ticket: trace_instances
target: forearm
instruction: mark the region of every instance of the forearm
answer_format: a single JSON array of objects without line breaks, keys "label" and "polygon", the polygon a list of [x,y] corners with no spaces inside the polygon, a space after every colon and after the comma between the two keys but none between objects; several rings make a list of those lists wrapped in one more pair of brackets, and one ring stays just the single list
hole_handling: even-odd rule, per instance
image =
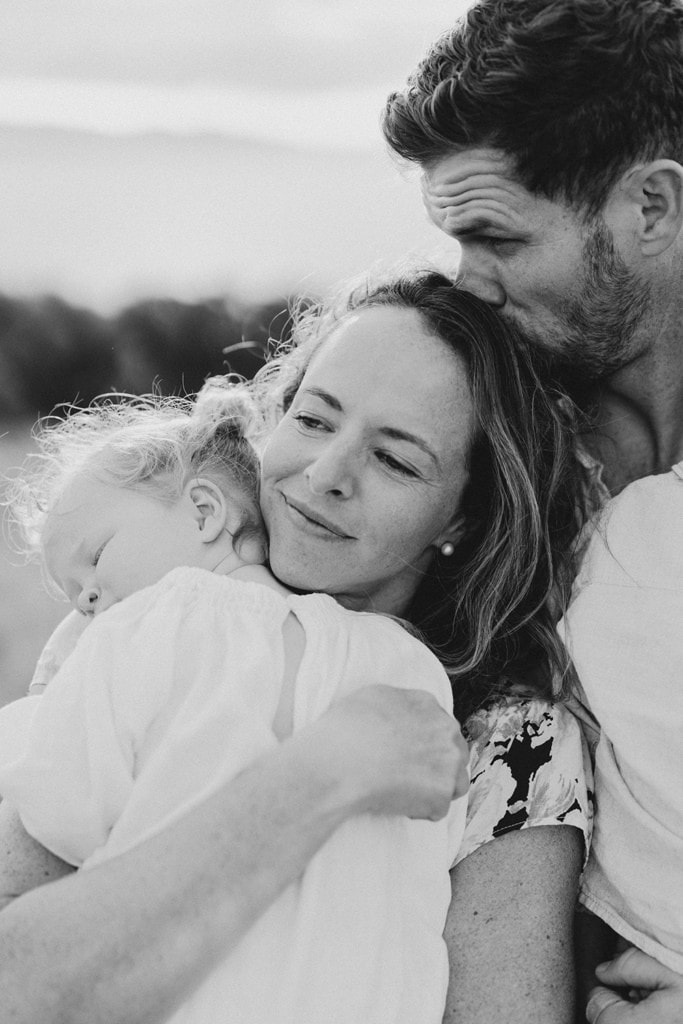
[{"label": "forearm", "polygon": [[289,883],[299,876],[315,852],[347,815],[353,802],[347,790],[334,775],[322,773],[306,743],[291,742],[252,766],[223,790],[167,830],[116,859],[43,886],[13,900],[0,915],[0,999],[4,1020],[16,1024],[151,1024],[165,1020]]}]

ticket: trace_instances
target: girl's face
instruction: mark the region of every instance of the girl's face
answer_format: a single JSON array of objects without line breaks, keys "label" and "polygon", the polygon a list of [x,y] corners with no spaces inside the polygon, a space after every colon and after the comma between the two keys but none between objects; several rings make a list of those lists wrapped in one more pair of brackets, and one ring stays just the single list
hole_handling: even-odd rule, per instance
[{"label": "girl's face", "polygon": [[97,614],[123,598],[158,581],[169,571],[182,565],[199,566],[205,558],[206,550],[192,504],[184,498],[172,503],[160,499],[145,491],[127,489],[96,480],[86,475],[77,475],[67,486],[48,517],[43,534],[43,550],[48,573],[76,608],[87,614]]},{"label": "girl's face", "polygon": [[461,524],[457,512],[467,480],[466,460],[474,428],[474,408],[464,360],[428,331],[418,311],[397,307],[370,307],[352,315],[340,323],[314,355],[292,405],[275,430],[264,452],[262,475],[262,507],[269,534],[271,569],[285,584],[299,589],[331,593],[346,607],[400,614],[404,612],[439,545],[457,539]]}]

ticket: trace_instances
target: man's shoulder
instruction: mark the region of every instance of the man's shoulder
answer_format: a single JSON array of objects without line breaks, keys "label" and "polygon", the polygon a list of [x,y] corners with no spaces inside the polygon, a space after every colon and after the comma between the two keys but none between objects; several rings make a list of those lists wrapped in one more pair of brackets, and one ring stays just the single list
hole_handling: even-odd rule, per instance
[{"label": "man's shoulder", "polygon": [[645,477],[632,482],[619,494],[608,502],[597,518],[584,557],[581,575],[600,576],[607,570],[611,579],[614,570],[635,584],[648,585],[663,585],[668,579],[680,586],[683,579],[683,463],[669,472]]}]

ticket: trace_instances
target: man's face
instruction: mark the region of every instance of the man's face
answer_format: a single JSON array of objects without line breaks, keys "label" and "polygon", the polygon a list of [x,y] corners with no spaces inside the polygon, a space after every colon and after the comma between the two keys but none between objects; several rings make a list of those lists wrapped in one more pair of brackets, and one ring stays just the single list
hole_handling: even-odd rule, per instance
[{"label": "man's face", "polygon": [[442,230],[458,241],[461,251],[459,278],[465,288],[496,307],[503,317],[514,323],[533,343],[554,354],[558,362],[589,380],[601,379],[614,373],[637,355],[643,342],[638,338],[638,329],[651,305],[648,286],[630,269],[614,243],[620,227],[614,215],[587,220],[565,203],[533,194],[516,180],[509,159],[498,150],[473,147],[456,152],[427,167],[423,177],[424,201],[431,220]]}]

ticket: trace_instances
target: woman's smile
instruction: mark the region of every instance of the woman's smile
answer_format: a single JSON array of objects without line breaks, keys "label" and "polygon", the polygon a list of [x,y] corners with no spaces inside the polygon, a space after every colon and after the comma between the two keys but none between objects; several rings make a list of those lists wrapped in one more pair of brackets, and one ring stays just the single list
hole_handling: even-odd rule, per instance
[{"label": "woman's smile", "polygon": [[473,428],[472,400],[465,361],[429,331],[417,310],[393,307],[367,308],[341,321],[313,354],[295,398],[270,439],[263,456],[261,502],[270,540],[270,561],[275,576],[292,588],[328,592],[349,607],[400,614],[412,598],[440,543],[456,539],[460,499],[468,477],[466,459]]},{"label": "woman's smile", "polygon": [[284,502],[292,514],[292,521],[303,529],[310,530],[313,534],[332,541],[352,540],[356,539],[322,513],[314,509],[304,501],[281,492]]}]

